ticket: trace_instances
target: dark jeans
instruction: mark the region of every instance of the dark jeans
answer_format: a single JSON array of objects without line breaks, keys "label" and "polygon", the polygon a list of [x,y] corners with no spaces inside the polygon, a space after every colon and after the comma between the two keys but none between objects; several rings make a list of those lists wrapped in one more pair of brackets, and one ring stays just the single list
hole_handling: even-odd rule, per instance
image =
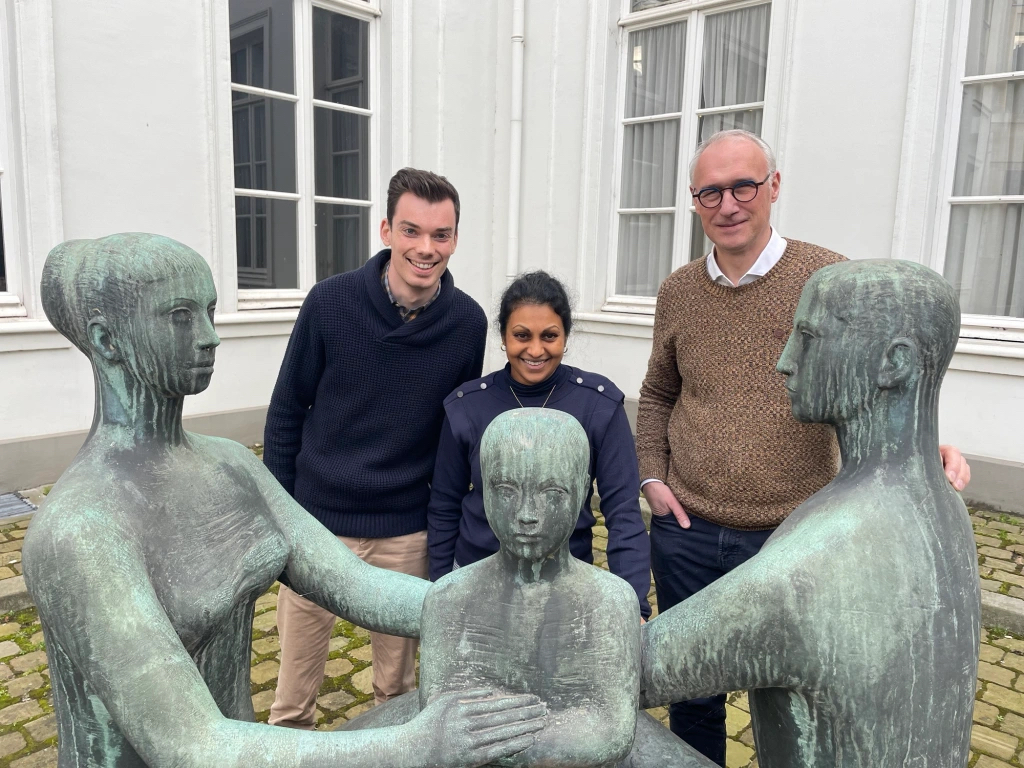
[{"label": "dark jeans", "polygon": [[[651,525],[651,553],[659,613],[663,613],[756,555],[774,529],[763,531],[743,531],[717,525],[691,515],[691,527],[684,530],[672,514],[665,516],[654,516]],[[670,727],[673,732],[695,749],[721,766],[725,766],[726,742],[725,694],[712,697],[674,703],[669,706]]]}]

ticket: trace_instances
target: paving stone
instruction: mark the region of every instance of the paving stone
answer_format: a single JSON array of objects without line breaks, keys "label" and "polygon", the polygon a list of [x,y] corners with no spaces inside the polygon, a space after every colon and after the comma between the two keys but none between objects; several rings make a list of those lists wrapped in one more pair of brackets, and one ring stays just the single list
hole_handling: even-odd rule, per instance
[{"label": "paving stone", "polygon": [[667,707],[657,707],[646,710],[646,712],[660,722],[664,723],[668,723],[668,711]]},{"label": "paving stone", "polygon": [[340,710],[355,701],[355,697],[343,689],[318,697],[317,702],[324,710],[335,711]]},{"label": "paving stone", "polygon": [[982,695],[983,700],[1002,709],[1007,709],[1018,713],[1019,714],[1024,714],[1024,696],[1019,692],[1012,691],[997,685],[991,684]]},{"label": "paving stone", "polygon": [[991,640],[991,644],[992,644],[1018,654],[1024,655],[1024,642],[1011,637],[996,637]]},{"label": "paving stone", "polygon": [[345,711],[341,718],[342,718],[341,722],[354,719],[360,715],[363,714],[373,708],[375,704],[373,700],[371,700],[355,706]]},{"label": "paving stone", "polygon": [[11,659],[9,663],[16,673],[21,673],[47,664],[47,660],[45,651],[36,651]]},{"label": "paving stone", "polygon": [[0,643],[0,658],[5,658],[15,656],[21,653],[20,647],[14,641],[5,641]]},{"label": "paving stone", "polygon": [[990,757],[986,755],[982,755],[974,766],[974,768],[1013,768],[1009,763]]},{"label": "paving stone", "polygon": [[749,764],[755,753],[750,747],[736,741],[730,740],[727,741],[726,768],[746,768]]},{"label": "paving stone", "polygon": [[17,575],[17,572],[11,568],[6,566],[2,566],[4,567],[0,567],[0,579],[5,579],[12,578]]},{"label": "paving stone", "polygon": [[0,681],[5,681],[10,679],[14,677],[14,672],[5,664],[0,664]]},{"label": "paving stone", "polygon": [[329,644],[329,653],[333,653],[337,651],[343,651],[349,644],[351,642],[349,637],[344,636],[340,636],[338,637],[332,637]]},{"label": "paving stone", "polygon": [[995,664],[1002,660],[1005,654],[1004,650],[986,643],[981,645],[980,648],[979,659],[982,661]]},{"label": "paving stone", "polygon": [[20,551],[22,546],[22,540],[14,540],[0,543],[0,553],[5,552]]},{"label": "paving stone", "polygon": [[20,631],[21,625],[15,622],[9,622],[0,624],[0,638],[5,638],[14,635]]},{"label": "paving stone", "polygon": [[40,752],[38,752],[16,760],[11,763],[10,768],[57,768],[57,752],[56,747],[50,747]]},{"label": "paving stone", "polygon": [[753,729],[749,728],[742,732],[739,738],[740,742],[754,749],[754,744]]},{"label": "paving stone", "polygon": [[979,701],[975,701],[973,716],[973,721],[992,726],[998,722],[999,712],[997,708],[984,702]]},{"label": "paving stone", "polygon": [[1009,560],[1000,560],[993,558],[986,559],[985,568],[993,569],[999,573],[990,574],[990,578],[1000,578],[1002,574],[1006,573],[1018,575],[1018,565]]},{"label": "paving stone", "polygon": [[734,699],[730,703],[742,710],[749,713],[749,706],[748,697],[746,692],[739,692]]},{"label": "paving stone", "polygon": [[1024,738],[1024,718],[1023,718],[1011,712],[1005,715],[1000,725],[1000,731],[1012,734],[1020,738]]},{"label": "paving stone", "polygon": [[978,548],[978,554],[986,557],[986,564],[988,564],[988,558],[994,558],[998,560],[1010,560],[1014,554],[1011,550],[1006,550],[994,547],[989,547],[983,546]]},{"label": "paving stone", "polygon": [[280,638],[276,635],[270,635],[253,642],[252,647],[257,654],[264,655],[272,653],[276,654],[280,652]]},{"label": "paving stone", "polygon": [[24,737],[17,731],[0,736],[0,758],[5,758],[22,750],[27,745]]},{"label": "paving stone", "polygon": [[267,608],[276,607],[277,603],[278,597],[275,593],[269,592],[263,595],[256,601],[255,610],[259,612]]},{"label": "paving stone", "polygon": [[971,747],[976,750],[1004,760],[1009,760],[1013,758],[1017,747],[1017,738],[1008,734],[1001,733],[981,725],[973,725],[971,732]]},{"label": "paving stone", "polygon": [[33,634],[30,639],[30,643],[34,645],[38,645],[44,642],[44,632],[40,631]]},{"label": "paving stone", "polygon": [[975,533],[974,537],[977,546],[989,546],[997,548],[1001,548],[1003,543],[999,538],[986,535],[979,533]]},{"label": "paving stone", "polygon": [[37,701],[33,700],[17,703],[0,710],[0,725],[9,725],[36,717],[43,713]]},{"label": "paving stone", "polygon": [[277,679],[280,666],[277,662],[268,660],[260,663],[251,668],[251,682],[257,685],[261,685],[271,681]]},{"label": "paving stone", "polygon": [[357,638],[369,639],[370,635],[369,631],[362,627],[354,626],[353,629],[353,635]]},{"label": "paving stone", "polygon": [[1015,597],[1020,599],[1024,599],[1024,588],[1016,586],[1011,586],[1008,593],[1011,597]]},{"label": "paving stone", "polygon": [[993,682],[1003,686],[1009,687],[1016,674],[1012,669],[1006,669],[984,661],[979,661],[978,672],[978,678],[989,682]]},{"label": "paving stone", "polygon": [[7,565],[11,565],[22,562],[22,553],[20,552],[12,552],[6,553],[0,556],[0,561]]},{"label": "paving stone", "polygon": [[733,738],[737,736],[750,725],[750,718],[749,714],[727,703],[726,708],[726,729],[728,737]]},{"label": "paving stone", "polygon": [[259,692],[252,697],[253,706],[256,713],[268,712],[273,704],[275,697],[275,692],[274,688]]},{"label": "paving stone", "polygon": [[1002,585],[1000,581],[988,579],[980,579],[979,583],[982,590],[990,592],[997,593],[1001,591]]},{"label": "paving stone", "polygon": [[16,529],[9,532],[8,535],[15,539],[23,539],[27,531],[24,529]]},{"label": "paving stone", "polygon": [[47,683],[39,673],[31,673],[31,674],[11,680],[6,683],[6,687],[10,696],[14,698],[21,698],[28,693],[44,686]]},{"label": "paving stone", "polygon": [[57,735],[57,726],[55,714],[52,713],[26,724],[24,728],[36,742],[44,741]]},{"label": "paving stone", "polygon": [[372,660],[372,655],[371,646],[368,644],[348,652],[348,656],[353,659],[360,661],[364,661],[368,662]]},{"label": "paving stone", "polygon": [[330,678],[334,678],[349,674],[353,670],[353,665],[348,659],[340,658],[327,661],[325,668],[325,677]]},{"label": "paving stone", "polygon": [[[352,676],[350,682],[355,689],[365,694],[373,694],[372,679],[372,666],[364,669]],[[1022,712],[1024,712],[1024,707],[1022,707]]]},{"label": "paving stone", "polygon": [[272,610],[256,616],[253,622],[253,628],[259,631],[268,632],[276,627],[277,610]]}]

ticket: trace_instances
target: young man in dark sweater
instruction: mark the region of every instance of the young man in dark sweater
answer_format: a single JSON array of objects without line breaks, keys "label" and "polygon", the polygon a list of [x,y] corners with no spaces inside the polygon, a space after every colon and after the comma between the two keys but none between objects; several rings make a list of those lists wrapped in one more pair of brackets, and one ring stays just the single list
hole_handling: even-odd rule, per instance
[{"label": "young man in dark sweater", "polygon": [[[454,387],[481,374],[486,332],[486,315],[474,300],[456,288],[446,265],[458,242],[459,196],[448,180],[429,172],[406,168],[395,174],[388,187],[387,217],[380,225],[385,248],[360,269],[323,280],[309,292],[295,324],[267,414],[264,460],[269,469],[294,498],[359,556],[372,565],[426,578],[428,573],[426,520],[429,486],[443,415],[443,399]],[[315,721],[315,700],[321,684],[335,617],[282,585],[278,603],[278,622],[282,651],[276,698],[270,723],[311,730]],[[413,689],[416,640],[371,633],[374,694],[378,703]]]}]

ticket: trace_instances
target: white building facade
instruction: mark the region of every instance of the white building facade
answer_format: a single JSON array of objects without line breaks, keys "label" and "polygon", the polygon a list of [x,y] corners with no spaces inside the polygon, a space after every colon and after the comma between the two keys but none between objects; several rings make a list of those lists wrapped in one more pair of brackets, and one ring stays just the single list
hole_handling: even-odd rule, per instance
[{"label": "white building facade", "polygon": [[[671,270],[708,251],[689,193],[686,164],[700,138],[728,126],[756,130],[776,149],[783,181],[773,223],[783,236],[814,242],[854,258],[902,258],[929,264],[958,287],[964,312],[961,339],[942,393],[941,437],[969,454],[975,474],[970,498],[1024,513],[1024,8],[1018,0],[582,0],[192,0],[134,1],[0,0],[0,468],[0,492],[54,481],[89,431],[94,399],[88,361],[47,324],[37,288],[45,254],[60,241],[128,231],[151,231],[179,239],[208,258],[218,284],[220,348],[212,386],[185,404],[189,429],[257,442],[277,372],[302,297],[319,278],[356,267],[377,250],[387,182],[394,170],[411,164],[450,177],[462,196],[460,246],[450,265],[456,281],[491,314],[510,275],[542,267],[561,277],[576,293],[579,320],[567,361],[613,378],[635,404],[650,352],[656,287]],[[503,362],[495,333],[488,346],[488,368]]]}]

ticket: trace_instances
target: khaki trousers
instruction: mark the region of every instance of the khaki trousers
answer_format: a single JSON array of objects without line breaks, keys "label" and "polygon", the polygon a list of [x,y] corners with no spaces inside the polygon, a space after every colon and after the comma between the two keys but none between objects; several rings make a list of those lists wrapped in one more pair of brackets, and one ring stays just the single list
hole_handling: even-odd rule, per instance
[{"label": "khaki trousers", "polygon": [[[269,724],[308,730],[314,728],[316,698],[323,681],[330,640],[336,619],[334,615],[282,585],[279,591],[277,617],[281,648],[281,662],[275,699],[269,718]],[[375,632],[370,632],[375,702],[378,704],[415,688],[415,657],[418,641]],[[355,538],[339,536],[339,540],[364,561],[374,566],[423,578],[428,577],[427,533],[423,532],[388,538]]]}]

